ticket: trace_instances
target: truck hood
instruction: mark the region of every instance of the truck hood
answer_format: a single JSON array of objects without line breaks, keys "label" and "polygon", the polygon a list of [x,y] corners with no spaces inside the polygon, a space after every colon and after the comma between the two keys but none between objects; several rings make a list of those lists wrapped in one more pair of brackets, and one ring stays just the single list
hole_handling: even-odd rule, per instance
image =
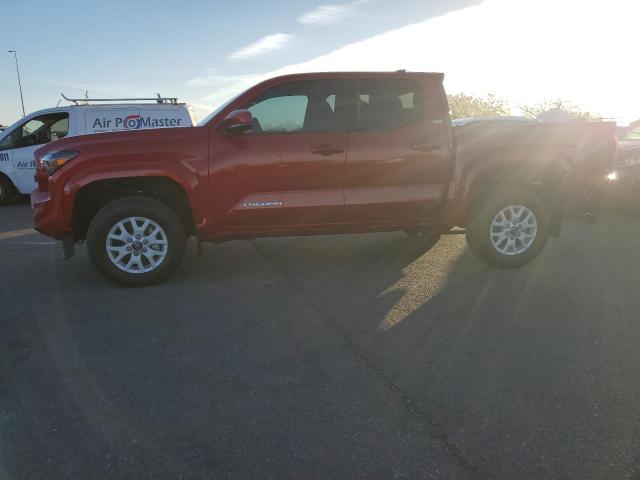
[{"label": "truck hood", "polygon": [[102,150],[106,153],[125,150],[129,150],[133,153],[139,152],[141,148],[153,148],[154,143],[168,139],[178,141],[193,134],[198,127],[179,127],[175,128],[150,129],[100,133],[67,137],[44,145],[35,152],[36,158],[40,158],[48,153],[63,150],[77,150],[81,152],[88,150],[95,152]]}]

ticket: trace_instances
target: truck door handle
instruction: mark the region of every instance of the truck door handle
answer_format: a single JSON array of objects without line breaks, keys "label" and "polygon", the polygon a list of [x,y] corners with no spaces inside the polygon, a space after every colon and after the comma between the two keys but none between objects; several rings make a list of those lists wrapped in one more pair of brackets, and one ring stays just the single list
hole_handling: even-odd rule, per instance
[{"label": "truck door handle", "polygon": [[428,143],[416,143],[411,145],[411,149],[415,151],[424,152],[422,153],[430,152],[436,150],[440,148],[440,147],[441,146]]},{"label": "truck door handle", "polygon": [[316,154],[324,156],[330,156],[335,154],[344,153],[344,147],[339,146],[335,146],[328,144],[324,144],[320,146],[312,148],[311,151],[312,154]]}]

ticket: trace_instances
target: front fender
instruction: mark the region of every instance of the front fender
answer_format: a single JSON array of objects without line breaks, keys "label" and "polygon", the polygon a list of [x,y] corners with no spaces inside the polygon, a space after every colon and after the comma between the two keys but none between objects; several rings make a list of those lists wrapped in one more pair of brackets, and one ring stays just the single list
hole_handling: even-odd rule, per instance
[{"label": "front fender", "polygon": [[156,177],[169,179],[179,185],[183,190],[191,207],[196,227],[205,223],[206,219],[207,191],[205,182],[196,173],[179,162],[171,161],[160,161],[151,166],[144,164],[121,164],[103,163],[83,169],[67,179],[64,184],[64,215],[67,224],[71,224],[73,216],[73,210],[77,194],[82,188],[99,181],[146,177]]}]

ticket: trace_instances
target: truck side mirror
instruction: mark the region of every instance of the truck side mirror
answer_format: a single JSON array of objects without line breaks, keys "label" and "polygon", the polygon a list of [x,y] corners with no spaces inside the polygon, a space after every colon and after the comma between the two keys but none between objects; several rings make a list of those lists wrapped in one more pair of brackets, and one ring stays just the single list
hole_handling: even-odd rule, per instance
[{"label": "truck side mirror", "polygon": [[235,110],[228,114],[223,121],[222,125],[225,131],[230,134],[240,134],[253,128],[253,116],[249,110]]}]

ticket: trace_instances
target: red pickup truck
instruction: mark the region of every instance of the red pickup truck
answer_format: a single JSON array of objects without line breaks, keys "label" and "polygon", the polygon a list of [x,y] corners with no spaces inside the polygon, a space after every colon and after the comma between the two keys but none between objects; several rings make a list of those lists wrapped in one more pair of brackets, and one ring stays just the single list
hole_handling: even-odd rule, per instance
[{"label": "red pickup truck", "polygon": [[36,152],[38,188],[31,195],[37,230],[63,242],[66,256],[72,255],[74,243],[86,240],[89,256],[97,268],[110,279],[129,285],[146,285],[165,280],[181,263],[189,236],[213,242],[265,236],[324,234],[403,230],[410,234],[446,232],[456,226],[465,228],[470,250],[490,264],[510,268],[526,264],[539,254],[549,237],[559,233],[563,210],[593,194],[612,168],[616,151],[615,126],[607,123],[526,124],[505,122],[470,122],[453,129],[441,73],[319,73],[284,76],[259,83],[229,102],[195,127],[100,134],[66,138],[46,145]]}]

